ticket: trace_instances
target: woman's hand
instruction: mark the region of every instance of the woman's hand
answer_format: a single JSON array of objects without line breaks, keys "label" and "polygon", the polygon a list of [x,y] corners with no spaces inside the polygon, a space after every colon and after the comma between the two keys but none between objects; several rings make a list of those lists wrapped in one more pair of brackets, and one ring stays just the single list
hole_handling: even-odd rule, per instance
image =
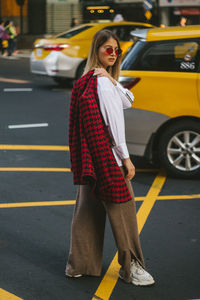
[{"label": "woman's hand", "polygon": [[95,68],[94,70],[94,74],[92,75],[97,75],[101,77],[105,77],[109,78],[110,81],[115,85],[116,85],[116,82],[106,70],[107,69],[101,68]]},{"label": "woman's hand", "polygon": [[123,160],[123,164],[127,171],[126,178],[130,180],[135,176],[135,168],[133,164],[130,159],[131,158],[128,158]]}]

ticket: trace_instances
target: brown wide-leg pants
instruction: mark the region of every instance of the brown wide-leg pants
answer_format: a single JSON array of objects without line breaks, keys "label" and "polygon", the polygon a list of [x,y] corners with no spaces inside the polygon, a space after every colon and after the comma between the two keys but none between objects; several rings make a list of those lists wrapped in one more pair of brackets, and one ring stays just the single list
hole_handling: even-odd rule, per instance
[{"label": "brown wide-leg pants", "polygon": [[[144,261],[139,239],[136,215],[136,209],[133,191],[130,181],[125,179],[133,200],[123,203],[117,203],[101,201],[97,199],[91,191],[90,186],[86,185],[79,186],[76,204],[72,221],[71,234],[70,251],[65,273],[72,275],[82,274],[87,275],[99,276],[101,272],[104,234],[106,217],[107,213],[111,226],[112,230],[118,250],[118,261],[121,266],[123,273],[123,277],[125,281],[130,282],[130,267],[131,259],[136,259],[144,268]],[[125,174],[122,168],[121,168],[123,175]]]}]

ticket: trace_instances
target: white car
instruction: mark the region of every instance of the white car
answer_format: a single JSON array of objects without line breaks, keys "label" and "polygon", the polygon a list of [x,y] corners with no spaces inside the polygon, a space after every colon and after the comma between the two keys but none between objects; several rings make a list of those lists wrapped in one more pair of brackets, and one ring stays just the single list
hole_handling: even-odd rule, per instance
[{"label": "white car", "polygon": [[111,22],[109,23],[93,23],[83,24],[63,33],[48,39],[44,39],[36,40],[30,60],[31,66],[31,72],[35,74],[50,76],[58,82],[62,82],[63,79],[77,79],[82,75],[89,52],[92,39],[96,32],[102,29],[108,29],[116,33],[120,40],[120,44],[124,54],[133,43],[130,32],[139,28],[148,28],[153,26],[149,24],[130,22]]}]

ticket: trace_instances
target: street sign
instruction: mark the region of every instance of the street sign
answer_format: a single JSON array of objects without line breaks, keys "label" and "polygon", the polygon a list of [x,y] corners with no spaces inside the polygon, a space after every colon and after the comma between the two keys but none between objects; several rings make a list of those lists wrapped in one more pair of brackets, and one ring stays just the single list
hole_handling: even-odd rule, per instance
[{"label": "street sign", "polygon": [[152,9],[153,7],[153,2],[150,0],[145,0],[143,1],[144,9],[148,11]]},{"label": "street sign", "polygon": [[152,15],[151,11],[147,10],[146,9],[145,16],[147,20],[150,20],[152,16]]}]

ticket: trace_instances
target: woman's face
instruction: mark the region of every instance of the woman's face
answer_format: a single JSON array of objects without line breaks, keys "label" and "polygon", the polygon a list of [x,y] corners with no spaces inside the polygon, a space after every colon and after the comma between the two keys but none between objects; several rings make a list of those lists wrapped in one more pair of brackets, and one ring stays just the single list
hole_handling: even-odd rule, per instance
[{"label": "woman's face", "polygon": [[118,45],[116,40],[112,38],[110,38],[99,48],[98,53],[98,57],[100,62],[105,69],[109,66],[113,66],[116,61],[117,57],[117,55]]}]

